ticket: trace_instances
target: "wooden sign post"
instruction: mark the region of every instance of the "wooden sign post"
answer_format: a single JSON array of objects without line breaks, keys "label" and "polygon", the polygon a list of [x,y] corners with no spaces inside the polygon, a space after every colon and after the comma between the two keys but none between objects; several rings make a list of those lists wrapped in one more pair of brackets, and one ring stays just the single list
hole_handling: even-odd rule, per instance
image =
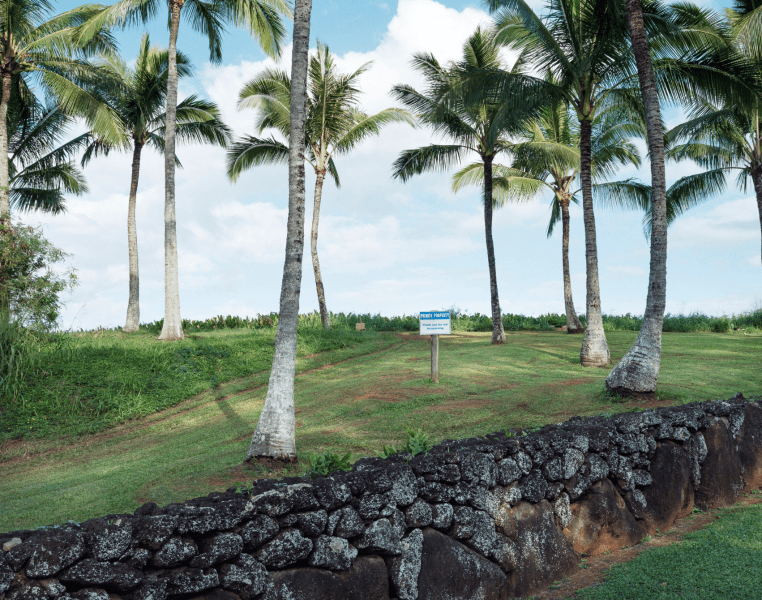
[{"label": "wooden sign post", "polygon": [[419,329],[420,335],[431,335],[431,380],[435,383],[439,383],[439,335],[451,335],[451,321],[449,311],[430,311],[426,312],[421,312],[419,316]]}]

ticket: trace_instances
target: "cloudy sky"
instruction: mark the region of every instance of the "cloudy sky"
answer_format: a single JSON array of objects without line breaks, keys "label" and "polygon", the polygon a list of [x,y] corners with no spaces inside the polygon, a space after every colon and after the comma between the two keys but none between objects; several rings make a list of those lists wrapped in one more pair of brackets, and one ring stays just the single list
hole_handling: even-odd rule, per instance
[{"label": "cloudy sky", "polygon": [[[448,173],[425,174],[404,184],[391,178],[391,165],[401,151],[431,143],[430,132],[397,124],[336,161],[342,183],[340,190],[327,181],[323,194],[318,247],[329,310],[393,315],[456,306],[469,312],[489,313],[489,285],[481,203],[478,189],[453,194]],[[177,175],[177,210],[182,315],[186,318],[204,318],[220,314],[247,315],[277,311],[284,258],[287,197],[287,167],[258,167],[231,184],[224,174],[224,149],[185,145],[177,150],[184,167]],[[399,0],[377,1],[313,0],[311,47],[320,39],[336,54],[339,71],[348,72],[371,60],[373,65],[361,79],[363,109],[373,113],[395,104],[388,92],[397,83],[421,84],[408,62],[415,52],[432,52],[440,61],[457,60],[466,37],[490,18],[477,0]],[[667,310],[673,313],[703,312],[714,315],[738,313],[762,306],[759,218],[751,188],[745,193],[734,189],[681,217],[669,230]],[[48,238],[71,255],[70,264],[78,269],[81,285],[68,299],[61,325],[65,330],[124,324],[128,293],[126,222],[131,157],[115,154],[90,163],[85,172],[91,191],[87,196],[70,198],[65,216],[48,217],[32,213],[17,216],[22,222],[42,225]],[[542,197],[531,203],[506,206],[495,213],[493,228],[502,311],[535,315],[563,311],[560,231],[546,239],[550,197]],[[602,306],[605,313],[643,313],[647,288],[649,248],[642,233],[641,214],[600,208],[596,213]],[[181,95],[196,93],[218,102],[226,122],[239,134],[253,133],[254,112],[235,110],[241,85],[274,63],[267,59],[245,32],[232,30],[226,38],[222,65],[209,65],[204,40],[183,23],[177,46],[195,62],[196,76],[181,83]],[[141,323],[163,317],[163,158],[145,151],[142,165],[137,210],[141,289]],[[572,209],[570,254],[573,294],[579,313],[585,309],[584,237],[581,209]],[[307,239],[300,311],[307,312],[318,308]],[[118,33],[122,53],[127,59],[136,55],[142,28]],[[160,18],[148,29],[154,42],[165,45],[169,36]],[[695,169],[694,165],[668,165],[668,184]],[[307,171],[307,220],[310,224],[314,174]],[[620,176],[650,181],[648,169],[620,171]],[[670,127],[680,121],[679,111],[667,109]],[[286,69],[290,66],[290,43],[279,66]],[[61,11],[81,2],[60,2]]]}]

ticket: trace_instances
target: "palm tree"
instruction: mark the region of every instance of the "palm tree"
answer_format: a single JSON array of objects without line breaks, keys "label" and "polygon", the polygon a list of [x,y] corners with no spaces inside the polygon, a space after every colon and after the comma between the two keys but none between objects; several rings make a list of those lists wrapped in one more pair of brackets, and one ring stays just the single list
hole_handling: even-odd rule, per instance
[{"label": "palm tree", "polygon": [[10,102],[8,118],[10,206],[15,210],[35,210],[52,214],[58,214],[65,211],[65,194],[81,195],[89,191],[82,173],[72,158],[82,148],[82,141],[80,137],[61,144],[60,141],[74,121],[72,117],[63,113],[60,107],[52,103],[45,105],[35,100],[31,106],[25,103],[16,95],[17,102]]},{"label": "palm tree", "polygon": [[[395,122],[414,122],[408,111],[391,107],[371,116],[358,109],[359,89],[356,82],[371,64],[367,63],[348,76],[337,73],[333,57],[326,46],[318,42],[317,55],[311,58],[309,71],[305,158],[315,172],[316,178],[311,236],[312,259],[321,319],[323,327],[330,328],[330,314],[327,307],[317,251],[318,227],[323,185],[326,175],[330,174],[336,185],[341,186],[334,160],[334,156],[348,153],[359,143],[372,135],[378,135],[382,126]],[[244,86],[239,96],[239,107],[259,108],[258,128],[260,136],[265,128],[275,128],[288,141],[290,136],[290,108],[291,80],[285,71],[268,69]],[[286,164],[289,156],[288,145],[273,138],[262,138],[249,135],[238,141],[228,153],[228,175],[234,181],[247,169],[255,165],[279,163]]]},{"label": "palm tree", "polygon": [[[579,144],[579,130],[574,125],[574,116],[566,102],[556,100],[543,108],[526,133],[528,141],[518,142],[512,146],[513,168],[494,164],[493,175],[494,205],[498,207],[509,201],[527,201],[544,191],[552,192],[551,215],[546,235],[550,238],[558,221],[562,222],[562,267],[564,286],[564,301],[568,333],[583,333],[584,329],[576,313],[572,295],[568,254],[570,217],[569,210],[571,202],[578,203],[579,189],[573,190],[580,171]],[[593,124],[592,149],[593,192],[597,202],[605,202],[614,206],[641,207],[643,186],[633,181],[606,182],[619,166],[630,164],[640,166],[640,158],[636,147],[628,141],[630,136],[639,132],[638,120],[626,106],[598,113]],[[456,192],[465,186],[480,184],[483,178],[483,166],[478,162],[464,168],[453,176],[453,188]]]},{"label": "palm tree", "polygon": [[[112,55],[102,57],[97,64],[115,80],[120,82],[120,86],[104,90],[104,99],[119,120],[126,143],[115,146],[91,137],[82,160],[83,165],[98,154],[106,154],[113,148],[125,151],[132,151],[132,165],[127,224],[129,263],[129,298],[124,332],[137,331],[139,326],[139,270],[135,211],[142,150],[147,146],[163,154],[165,150],[165,110],[168,70],[168,51],[150,46],[149,36],[144,33],[140,45],[140,49],[134,68],[129,68],[120,57]],[[176,114],[176,136],[179,141],[215,144],[225,147],[231,137],[231,130],[219,119],[219,110],[213,102],[190,96],[178,104]],[[192,68],[187,58],[179,51],[177,56],[178,78],[192,75]]]},{"label": "palm tree", "polygon": [[[178,75],[176,47],[182,9],[194,28],[208,38],[211,62],[216,63],[221,60],[221,39],[224,21],[246,26],[267,54],[279,57],[285,32],[279,14],[291,14],[286,0],[220,0],[208,2],[201,0],[168,0],[170,37],[168,51],[168,69],[166,103],[165,140],[165,315],[160,340],[178,340],[184,338],[180,309],[175,201],[175,159],[177,95]],[[90,20],[79,32],[80,39],[87,40],[94,32],[106,27],[145,22],[157,12],[163,0],[120,0]]]},{"label": "palm tree", "polygon": [[247,460],[259,457],[267,457],[291,462],[296,460],[294,394],[298,316],[304,237],[305,177],[304,154],[306,138],[305,129],[307,114],[307,85],[311,0],[295,0],[292,62],[291,66],[292,80],[290,106],[289,171],[289,209],[287,225],[286,253],[282,283],[278,327],[276,335],[273,361],[268,389],[263,409],[247,453]]},{"label": "palm tree", "polygon": [[[56,102],[64,113],[78,115],[85,118],[89,126],[103,136],[110,139],[117,135],[112,126],[113,122],[106,109],[87,90],[87,85],[98,72],[85,59],[94,52],[112,48],[111,39],[95,27],[86,44],[75,43],[72,31],[101,9],[98,5],[87,5],[53,16],[53,5],[47,0],[1,0],[0,5],[0,77],[3,83],[0,99],[0,155],[9,156],[8,115],[13,92],[19,97],[15,100],[30,106],[35,104],[33,89],[40,90],[48,98]],[[10,219],[9,163],[3,159],[0,163],[0,218]]]},{"label": "palm tree", "polygon": [[479,104],[468,102],[458,91],[462,82],[466,80],[469,72],[476,69],[494,71],[502,68],[495,39],[490,32],[477,29],[463,46],[463,62],[444,67],[431,54],[415,54],[412,65],[423,74],[429,87],[427,92],[422,93],[407,85],[396,85],[391,93],[415,113],[421,122],[436,132],[452,139],[452,144],[435,144],[402,152],[394,164],[393,176],[405,182],[414,175],[429,171],[446,169],[473,153],[478,155],[483,166],[483,192],[484,220],[490,282],[491,308],[493,325],[492,344],[505,343],[505,337],[499,300],[492,232],[493,200],[493,162],[499,154],[510,151],[512,144],[510,137],[520,132],[529,114],[510,103],[486,96]]}]

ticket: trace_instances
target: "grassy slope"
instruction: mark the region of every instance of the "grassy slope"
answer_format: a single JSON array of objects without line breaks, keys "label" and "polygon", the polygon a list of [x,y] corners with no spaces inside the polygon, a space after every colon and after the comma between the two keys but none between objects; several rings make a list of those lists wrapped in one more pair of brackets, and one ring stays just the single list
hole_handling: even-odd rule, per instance
[{"label": "grassy slope", "polygon": [[[301,457],[326,449],[353,453],[353,458],[374,453],[385,444],[403,441],[405,426],[422,427],[434,441],[482,434],[506,427],[531,426],[564,420],[572,415],[619,412],[642,404],[613,404],[600,395],[608,369],[584,369],[577,364],[581,337],[555,333],[511,333],[505,346],[489,346],[489,334],[460,334],[440,341],[440,384],[429,382],[429,341],[379,334],[375,354],[363,354],[372,348],[344,348],[301,360],[296,389],[297,447]],[[239,466],[264,402],[266,373],[228,382],[165,411],[117,427],[68,446],[59,441],[8,442],[0,450],[0,531],[82,519],[113,512],[130,511],[147,500],[166,503],[221,489],[252,477]],[[662,404],[727,397],[740,390],[748,396],[762,393],[758,370],[762,338],[726,334],[665,334],[660,385]],[[635,340],[635,332],[608,332],[613,359],[617,361]],[[321,363],[326,367],[304,371]]]},{"label": "grassy slope", "polygon": [[[143,417],[174,405],[197,394],[216,387],[223,382],[257,373],[256,382],[266,383],[273,355],[275,328],[212,331],[188,335],[184,341],[169,343],[158,341],[154,335],[144,332],[126,335],[121,332],[100,332],[62,335],[52,344],[40,348],[37,373],[28,383],[22,399],[0,406],[0,441],[21,438],[51,438],[95,433],[129,419]],[[298,334],[297,356],[306,356],[327,350],[354,347],[353,354],[370,352],[389,345],[375,333],[308,328]]]},{"label": "grassy slope", "polygon": [[582,600],[700,600],[708,599],[743,600],[761,597],[760,583],[762,568],[762,506],[758,505],[741,509],[732,507],[722,510],[718,519],[704,529],[687,534],[680,543],[644,552],[631,562],[615,566],[607,575],[603,584],[579,593],[575,598]]}]

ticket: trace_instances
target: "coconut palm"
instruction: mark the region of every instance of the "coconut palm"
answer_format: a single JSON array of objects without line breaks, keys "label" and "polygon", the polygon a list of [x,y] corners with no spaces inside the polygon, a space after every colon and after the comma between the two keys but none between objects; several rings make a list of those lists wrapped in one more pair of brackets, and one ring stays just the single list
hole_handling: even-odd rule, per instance
[{"label": "coconut palm", "polygon": [[[137,331],[139,324],[139,276],[136,222],[136,200],[142,151],[147,146],[163,154],[165,150],[165,112],[168,70],[168,50],[151,47],[149,36],[144,33],[135,65],[132,69],[120,57],[112,55],[101,57],[96,64],[122,85],[103,90],[104,100],[118,117],[126,143],[113,145],[92,137],[83,156],[83,165],[99,154],[106,154],[112,149],[132,152],[132,164],[127,223],[129,264],[129,298],[124,332]],[[228,127],[220,120],[218,107],[212,102],[189,96],[176,106],[176,139],[181,142],[206,143],[226,146],[232,135]],[[194,70],[184,54],[177,52],[178,78],[190,76]]]},{"label": "coconut palm", "polygon": [[[340,182],[333,156],[346,154],[368,137],[379,134],[382,127],[392,122],[414,122],[409,112],[395,108],[389,108],[371,116],[358,109],[359,89],[357,85],[359,77],[368,69],[370,62],[348,75],[339,74],[329,48],[318,41],[317,54],[311,58],[309,71],[305,158],[316,174],[311,239],[311,252],[322,326],[330,328],[330,314],[327,308],[317,249],[319,215],[325,178],[328,173],[339,188]],[[239,95],[239,108],[250,107],[259,109],[257,126],[259,135],[267,128],[274,128],[288,141],[290,136],[290,107],[291,82],[288,73],[280,70],[268,69],[245,85]],[[247,169],[255,165],[279,163],[286,164],[289,156],[288,145],[274,138],[264,138],[248,135],[238,140],[228,153],[228,175],[234,181]]]},{"label": "coconut palm", "polygon": [[[9,156],[8,114],[13,92],[18,96],[15,100],[32,107],[35,103],[33,88],[59,105],[64,113],[78,115],[85,118],[89,126],[101,135],[110,139],[117,135],[107,109],[86,90],[98,71],[85,60],[91,53],[112,48],[111,39],[95,27],[86,44],[74,42],[72,31],[102,8],[96,5],[83,6],[57,15],[53,14],[53,5],[47,0],[0,0],[0,77],[2,81],[2,92],[0,98],[0,155]],[[3,159],[0,163],[0,217],[10,219],[9,163]]]},{"label": "coconut palm", "polygon": [[[459,162],[471,154],[477,154],[483,167],[483,196],[485,233],[490,281],[491,310],[493,323],[492,344],[502,344],[505,340],[498,291],[492,232],[493,202],[492,171],[495,158],[513,147],[510,137],[520,132],[530,113],[511,103],[511,99],[521,99],[518,93],[504,101],[486,94],[480,103],[471,103],[457,91],[473,69],[499,71],[502,67],[498,53],[499,49],[491,32],[477,29],[463,45],[463,62],[445,67],[431,54],[415,54],[412,64],[425,77],[428,87],[427,92],[419,92],[407,85],[396,85],[391,93],[417,115],[421,123],[452,140],[453,144],[435,144],[402,152],[394,164],[393,176],[405,182],[415,175],[428,171],[443,170]],[[515,74],[520,73],[520,60],[514,67]]]},{"label": "coconut palm", "polygon": [[36,211],[57,214],[65,211],[65,194],[80,195],[88,192],[84,176],[72,158],[82,147],[82,138],[76,138],[61,144],[61,140],[75,120],[61,111],[60,106],[50,103],[45,105],[35,100],[31,105],[18,101],[10,104],[8,117],[10,206],[13,210]]},{"label": "coconut palm", "polygon": [[[551,215],[546,235],[550,238],[558,222],[562,223],[562,267],[564,286],[564,301],[568,333],[583,333],[584,329],[576,313],[572,295],[568,254],[570,217],[569,208],[572,202],[578,204],[579,189],[575,190],[580,170],[579,147],[579,131],[569,105],[562,101],[556,101],[544,106],[525,134],[529,140],[515,143],[511,149],[514,157],[512,168],[497,164],[493,166],[493,179],[494,203],[497,208],[511,201],[527,201],[547,190],[553,194],[550,205]],[[641,208],[643,201],[643,185],[633,181],[608,182],[618,166],[640,166],[639,152],[628,138],[640,131],[637,116],[625,107],[598,113],[593,124],[592,147],[593,192],[597,202],[620,206]],[[483,166],[478,162],[464,168],[453,176],[453,188],[456,192],[467,185],[481,185],[483,178]]]},{"label": "coconut palm", "polygon": [[298,316],[304,237],[305,176],[304,153],[306,138],[308,62],[311,0],[295,0],[292,61],[291,66],[292,79],[290,103],[289,174],[289,207],[287,227],[286,253],[281,291],[280,306],[273,361],[265,403],[247,454],[247,460],[259,457],[266,457],[289,461],[296,460],[294,393]]},{"label": "coconut palm", "polygon": [[[209,2],[202,0],[168,0],[169,10],[169,31],[167,92],[166,99],[165,144],[165,315],[160,340],[178,340],[184,338],[180,309],[175,200],[175,157],[177,96],[178,74],[176,45],[178,36],[181,14],[185,15],[195,29],[208,38],[211,62],[218,63],[221,59],[221,39],[224,23],[229,22],[247,27],[266,53],[274,57],[280,55],[282,42],[285,33],[280,14],[291,14],[286,0],[217,0]],[[156,14],[164,0],[120,0],[113,5],[103,10],[79,29],[79,39],[88,40],[93,33],[107,27],[145,22]]]}]

